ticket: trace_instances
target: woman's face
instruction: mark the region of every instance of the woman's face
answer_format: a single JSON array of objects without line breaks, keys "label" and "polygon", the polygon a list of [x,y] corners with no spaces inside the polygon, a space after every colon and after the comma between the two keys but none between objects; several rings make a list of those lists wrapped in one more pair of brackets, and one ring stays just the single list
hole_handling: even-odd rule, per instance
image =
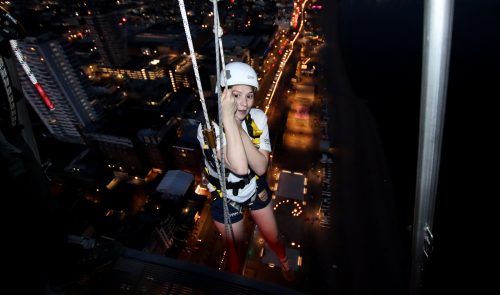
[{"label": "woman's face", "polygon": [[250,111],[253,105],[254,101],[254,89],[252,86],[244,85],[233,85],[230,90],[236,101],[237,105],[236,117],[241,120],[244,120],[246,116]]}]

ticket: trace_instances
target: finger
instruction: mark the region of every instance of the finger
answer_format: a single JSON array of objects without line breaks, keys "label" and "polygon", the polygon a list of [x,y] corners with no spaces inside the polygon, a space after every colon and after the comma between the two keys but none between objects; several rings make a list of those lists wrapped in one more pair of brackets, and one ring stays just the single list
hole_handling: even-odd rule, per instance
[{"label": "finger", "polygon": [[228,93],[225,93],[222,99],[223,99],[224,103],[225,104],[227,105],[228,104],[230,105],[232,101],[232,96],[230,92],[226,92]]}]

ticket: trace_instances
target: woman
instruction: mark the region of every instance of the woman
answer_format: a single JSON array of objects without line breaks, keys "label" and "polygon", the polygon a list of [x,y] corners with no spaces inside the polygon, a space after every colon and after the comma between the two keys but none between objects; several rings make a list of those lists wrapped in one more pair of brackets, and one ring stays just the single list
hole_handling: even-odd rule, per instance
[{"label": "woman", "polygon": [[[293,280],[294,270],[289,266],[283,242],[279,238],[279,234],[271,203],[271,192],[267,184],[266,175],[271,147],[266,115],[262,110],[253,108],[255,93],[258,89],[257,75],[253,68],[247,64],[240,62],[233,62],[226,65],[226,72],[225,76],[221,74],[221,86],[226,87],[222,94],[221,101],[221,119],[224,127],[223,142],[226,173],[226,193],[229,212],[229,222],[232,226],[232,234],[227,235],[224,221],[223,198],[215,164],[215,160],[204,136],[202,123],[198,130],[198,137],[205,156],[206,176],[212,196],[211,213],[216,227],[224,239],[228,253],[228,270],[240,274],[245,251],[244,243],[243,210],[247,207],[252,217],[264,239],[280,260],[284,277],[289,281]],[[220,160],[221,156],[218,126],[211,126],[215,131],[217,147],[216,158]]]}]

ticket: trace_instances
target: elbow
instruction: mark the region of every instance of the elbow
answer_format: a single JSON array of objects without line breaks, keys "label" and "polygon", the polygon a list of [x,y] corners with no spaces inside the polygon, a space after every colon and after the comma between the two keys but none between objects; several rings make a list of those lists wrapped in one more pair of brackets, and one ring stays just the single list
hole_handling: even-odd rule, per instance
[{"label": "elbow", "polygon": [[259,164],[258,165],[252,166],[252,170],[254,171],[256,175],[261,176],[267,173],[268,166],[269,162],[268,163],[268,158],[269,157],[265,156],[263,161]]},{"label": "elbow", "polygon": [[240,167],[232,167],[231,171],[235,174],[239,176],[243,176],[247,174],[248,174],[248,167],[244,167],[243,165]]},{"label": "elbow", "polygon": [[243,176],[248,174],[248,165],[247,163],[242,161],[241,163],[231,163],[229,166],[231,171],[235,174],[239,176]]},{"label": "elbow", "polygon": [[255,174],[259,176],[259,177],[263,175],[267,172],[265,168],[261,168],[263,169],[258,169],[254,170]]},{"label": "elbow", "polygon": [[251,166],[251,168],[257,176],[261,176],[267,173],[268,163],[268,161],[265,161],[261,163],[260,164]]}]

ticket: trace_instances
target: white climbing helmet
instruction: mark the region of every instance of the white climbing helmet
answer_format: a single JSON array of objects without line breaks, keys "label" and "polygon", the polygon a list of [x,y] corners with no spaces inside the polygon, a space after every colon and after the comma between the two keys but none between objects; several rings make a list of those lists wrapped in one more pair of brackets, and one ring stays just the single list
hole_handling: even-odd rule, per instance
[{"label": "white climbing helmet", "polygon": [[[238,85],[247,85],[255,87],[258,91],[259,86],[257,78],[257,74],[253,68],[249,65],[245,63],[241,62],[232,62],[225,65],[227,85],[229,86]],[[226,86],[223,73],[221,71],[220,79],[222,88]]]}]

